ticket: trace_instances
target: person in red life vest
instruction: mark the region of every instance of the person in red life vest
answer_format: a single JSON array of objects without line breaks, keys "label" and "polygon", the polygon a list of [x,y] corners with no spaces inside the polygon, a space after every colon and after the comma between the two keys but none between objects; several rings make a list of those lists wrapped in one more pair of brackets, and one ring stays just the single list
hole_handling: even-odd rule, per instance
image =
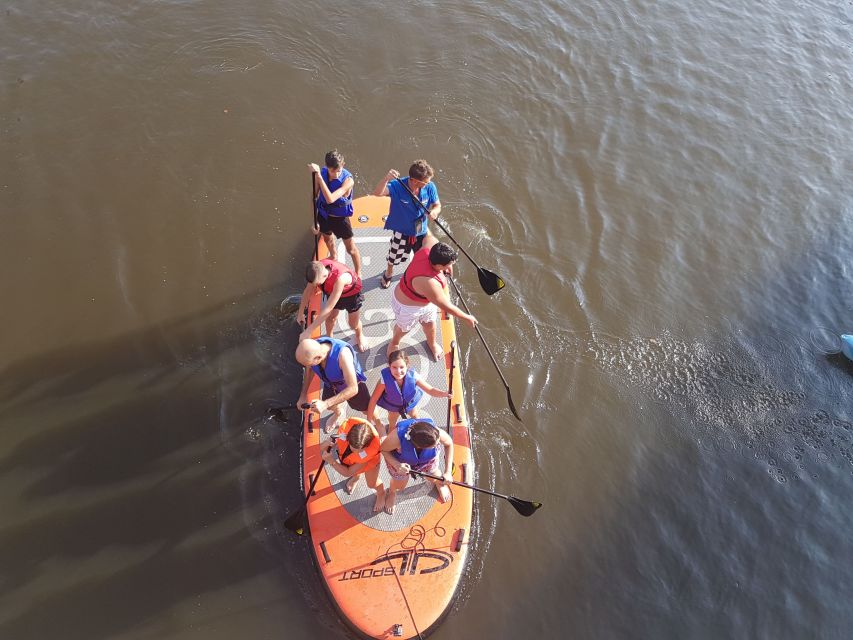
[{"label": "person in red life vest", "polygon": [[299,342],[295,354],[297,361],[306,368],[297,406],[301,406],[306,403],[308,390],[315,375],[319,376],[323,382],[321,399],[312,401],[311,408],[319,414],[328,409],[333,412],[333,425],[339,425],[342,420],[342,403],[347,402],[349,406],[357,411],[364,412],[369,405],[370,393],[365,383],[366,377],[351,345],[343,341],[327,337],[321,337],[317,339],[304,339]]},{"label": "person in red life vest", "polygon": [[353,195],[354,181],[352,175],[345,167],[344,158],[337,149],[325,154],[325,166],[322,170],[317,164],[312,163],[308,165],[313,172],[317,195],[315,204],[318,216],[318,226],[313,228],[313,234],[322,233],[331,259],[337,260],[337,247],[335,237],[341,239],[352,260],[355,272],[361,277],[361,260],[360,253],[353,238],[353,232],[350,220],[353,214]]},{"label": "person in red life vest", "polygon": [[[347,310],[349,327],[354,331],[356,348],[360,352],[364,351],[366,346],[364,341],[360,311],[364,301],[361,278],[351,269],[345,265],[330,259],[309,262],[304,273],[308,283],[304,289],[296,317],[297,322],[305,328],[300,335],[300,340],[311,337],[312,333],[325,322],[326,335],[332,336],[335,324],[340,310]],[[321,291],[325,299],[321,309],[314,320],[306,326],[304,311],[313,295]]]},{"label": "person in red life vest", "polygon": [[407,418],[418,418],[417,406],[425,392],[431,396],[441,398],[450,398],[452,394],[429,385],[414,369],[409,368],[409,358],[403,350],[397,350],[388,355],[388,366],[380,372],[381,376],[374,389],[367,411],[367,419],[375,425],[384,436],[384,426],[375,417],[375,409],[377,405],[388,411],[388,431],[393,431],[400,416]]},{"label": "person in red life vest", "polygon": [[391,302],[395,320],[392,338],[388,347],[388,354],[398,349],[402,338],[419,323],[423,328],[434,362],[438,360],[444,352],[436,339],[436,308],[440,309],[467,322],[472,328],[476,327],[477,321],[475,317],[463,311],[451,302],[447,293],[447,285],[446,272],[452,276],[452,266],[457,258],[457,254],[449,245],[440,242],[430,234],[424,241],[424,246],[414,254],[412,261],[394,290]]},{"label": "person in red life vest", "polygon": [[[380,454],[381,439],[379,434],[371,424],[360,418],[350,418],[342,426],[335,440],[327,440],[321,443],[321,457],[340,474],[349,479],[344,487],[347,494],[352,494],[360,477],[364,475],[368,487],[376,491],[376,498],[373,508],[374,513],[384,509],[386,494],[383,482],[379,478],[380,462],[382,458]],[[337,450],[337,460],[333,450]]]},{"label": "person in red life vest", "polygon": [[[405,487],[408,482],[410,469],[442,477],[442,482],[429,479],[437,488],[440,503],[445,503],[450,499],[451,493],[448,485],[453,481],[452,471],[453,465],[453,441],[448,433],[436,427],[430,418],[401,420],[382,442],[381,449],[391,477],[391,482],[385,500],[384,510],[389,514],[393,513],[397,492]],[[445,473],[439,473],[438,450],[439,445],[444,447]]]},{"label": "person in red life vest", "polygon": [[[434,221],[442,210],[437,189],[432,180],[435,171],[424,159],[414,160],[409,169],[408,177],[400,179],[398,170],[390,169],[373,191],[374,196],[390,198],[389,211],[384,228],[393,232],[391,237],[385,272],[381,275],[380,286],[387,289],[390,285],[394,266],[406,261],[410,252],[416,252],[421,248],[426,237],[430,235],[427,218]],[[412,193],[429,212],[428,217],[412,197]]]}]

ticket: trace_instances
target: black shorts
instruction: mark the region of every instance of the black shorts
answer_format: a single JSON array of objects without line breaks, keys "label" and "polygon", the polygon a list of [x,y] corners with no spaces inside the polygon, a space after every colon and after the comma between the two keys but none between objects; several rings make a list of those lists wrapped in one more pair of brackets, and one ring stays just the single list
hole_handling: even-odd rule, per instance
[{"label": "black shorts", "polygon": [[329,235],[333,234],[340,239],[345,240],[352,238],[354,235],[349,217],[330,216],[326,217],[318,214],[318,220],[320,231],[325,235]]},{"label": "black shorts", "polygon": [[347,311],[349,313],[357,312],[363,305],[364,301],[364,294],[360,292],[353,296],[343,297],[339,298],[338,302],[335,304],[334,309]]},{"label": "black shorts", "polygon": [[[362,412],[366,412],[369,405],[371,396],[367,386],[364,382],[358,382],[358,393],[347,401],[348,405],[354,410]],[[323,385],[321,400],[326,400],[337,394],[331,386]]]}]

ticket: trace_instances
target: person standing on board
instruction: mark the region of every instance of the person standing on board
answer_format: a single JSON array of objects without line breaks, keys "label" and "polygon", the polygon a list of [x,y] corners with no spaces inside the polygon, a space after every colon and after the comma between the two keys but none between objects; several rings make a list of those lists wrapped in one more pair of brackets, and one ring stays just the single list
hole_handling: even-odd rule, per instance
[{"label": "person standing on board", "polygon": [[[361,475],[364,474],[368,487],[376,490],[376,498],[373,508],[374,513],[383,510],[385,502],[385,490],[383,482],[379,477],[380,463],[382,459],[380,452],[381,439],[379,434],[371,424],[360,418],[350,418],[343,424],[334,440],[327,440],[321,444],[321,457],[341,475],[348,478],[345,488],[346,494],[352,494]],[[339,462],[332,451],[336,448]]]},{"label": "person standing on board", "polygon": [[418,418],[417,406],[425,392],[431,396],[441,398],[450,398],[452,394],[429,385],[414,369],[409,368],[409,359],[403,350],[395,350],[388,357],[388,366],[380,371],[381,376],[375,387],[367,411],[367,419],[375,425],[384,434],[384,426],[375,419],[375,409],[377,405],[388,411],[388,431],[393,431],[400,416]]},{"label": "person standing on board", "polygon": [[350,218],[353,214],[353,196],[354,180],[351,173],[345,167],[344,158],[336,149],[325,154],[325,167],[321,169],[317,164],[308,164],[314,175],[315,185],[318,191],[316,200],[319,228],[314,227],[313,234],[322,234],[332,260],[337,260],[336,236],[342,240],[347,251],[351,257],[356,274],[361,275],[362,269],[360,253],[355,243]]},{"label": "person standing on board", "polygon": [[465,321],[474,329],[478,323],[475,317],[465,312],[451,302],[447,293],[447,273],[452,274],[452,266],[458,257],[456,252],[449,245],[440,242],[430,234],[423,242],[424,246],[415,253],[411,263],[393,292],[391,304],[395,319],[392,338],[387,349],[388,354],[398,349],[402,338],[419,323],[423,328],[434,361],[438,361],[444,352],[436,339],[436,308]]},{"label": "person standing on board", "polygon": [[384,228],[393,231],[390,243],[385,272],[381,275],[380,286],[387,289],[390,285],[394,267],[406,261],[409,253],[420,249],[426,236],[430,235],[427,224],[427,216],[412,198],[411,191],[430,212],[429,219],[435,220],[442,209],[436,186],[431,182],[435,172],[425,160],[419,159],[410,166],[408,177],[398,181],[400,173],[394,169],[390,169],[374,190],[373,196],[390,197],[390,209]]},{"label": "person standing on board", "polygon": [[[381,450],[389,470],[391,481],[385,500],[384,510],[391,515],[394,510],[396,493],[407,485],[410,470],[443,477],[443,482],[428,479],[437,486],[440,503],[446,503],[452,495],[448,486],[453,480],[452,472],[453,464],[453,441],[448,433],[436,427],[430,418],[401,420],[397,425],[396,429],[391,431],[382,443]],[[439,473],[438,456],[438,445],[444,446],[445,473]]]},{"label": "person standing on board", "polygon": [[370,399],[370,393],[365,383],[366,377],[351,345],[343,341],[328,337],[315,339],[305,338],[298,343],[295,354],[296,360],[306,368],[303,383],[296,406],[301,406],[306,403],[308,390],[315,375],[319,376],[323,382],[321,399],[311,402],[311,409],[321,415],[327,409],[332,410],[334,426],[340,425],[342,420],[342,403],[346,402],[355,411],[366,412]]},{"label": "person standing on board", "polygon": [[[354,270],[339,262],[329,259],[309,262],[306,268],[305,276],[308,283],[304,290],[296,316],[297,322],[304,327],[299,339],[310,338],[314,330],[325,322],[326,335],[332,336],[335,324],[340,310],[347,310],[349,327],[354,331],[356,348],[360,352],[365,351],[365,345],[360,317],[360,310],[364,302],[361,279]],[[321,310],[313,321],[305,327],[307,321],[304,312],[310,300],[318,291],[322,291],[325,297]]]}]

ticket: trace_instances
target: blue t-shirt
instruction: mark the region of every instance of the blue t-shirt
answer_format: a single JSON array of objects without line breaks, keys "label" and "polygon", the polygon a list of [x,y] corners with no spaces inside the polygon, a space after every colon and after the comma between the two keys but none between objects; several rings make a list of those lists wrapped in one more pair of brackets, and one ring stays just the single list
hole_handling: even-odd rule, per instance
[{"label": "blue t-shirt", "polygon": [[[408,236],[424,236],[427,231],[427,218],[424,212],[413,200],[412,196],[396,178],[387,185],[391,200],[389,214],[384,226],[385,229],[396,231]],[[439,201],[438,190],[431,181],[420,190],[420,202],[428,209]],[[408,185],[410,179],[406,177],[401,179]]]}]

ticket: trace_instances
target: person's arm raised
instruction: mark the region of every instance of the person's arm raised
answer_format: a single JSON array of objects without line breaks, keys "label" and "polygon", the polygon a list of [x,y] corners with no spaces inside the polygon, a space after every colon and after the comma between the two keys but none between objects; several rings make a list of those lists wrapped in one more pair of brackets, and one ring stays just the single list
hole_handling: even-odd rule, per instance
[{"label": "person's arm raised", "polygon": [[389,196],[388,183],[392,180],[397,179],[400,175],[398,171],[391,169],[388,172],[377,185],[373,193],[374,196]]}]

